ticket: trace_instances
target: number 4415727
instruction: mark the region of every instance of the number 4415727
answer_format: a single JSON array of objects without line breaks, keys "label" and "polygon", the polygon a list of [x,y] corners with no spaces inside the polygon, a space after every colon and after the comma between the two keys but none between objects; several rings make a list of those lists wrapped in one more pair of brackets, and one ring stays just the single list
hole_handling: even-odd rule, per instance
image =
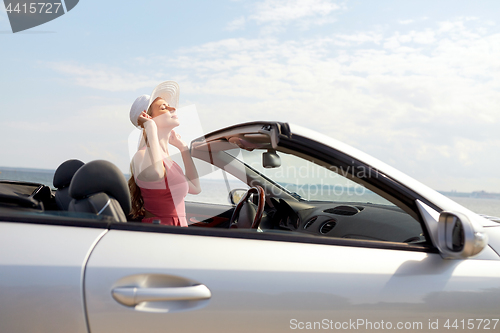
[{"label": "number 4415727", "polygon": [[18,2],[13,9],[12,7],[12,3],[8,3],[6,10],[8,13],[12,13],[12,12],[28,14],[28,13],[33,14],[53,14],[53,13],[57,14],[62,4],[63,3],[25,3],[21,5]]},{"label": "number 4415727", "polygon": [[495,329],[500,319],[468,319],[467,321],[464,319],[460,320],[456,319],[453,322],[449,319],[445,321],[444,327],[448,329]]}]

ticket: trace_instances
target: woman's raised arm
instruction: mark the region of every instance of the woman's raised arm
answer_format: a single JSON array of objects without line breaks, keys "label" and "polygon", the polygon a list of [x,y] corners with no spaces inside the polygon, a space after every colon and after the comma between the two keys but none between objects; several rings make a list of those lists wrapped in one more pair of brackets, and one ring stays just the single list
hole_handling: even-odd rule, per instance
[{"label": "woman's raised arm", "polygon": [[185,168],[185,176],[188,182],[189,190],[188,192],[191,194],[198,194],[201,192],[201,188],[197,171],[190,153],[189,148],[185,142],[181,138],[179,134],[172,130],[169,140],[170,145],[171,144],[179,150],[183,159],[183,163]]},{"label": "woman's raised arm", "polygon": [[148,144],[145,149],[141,149],[134,155],[133,162],[133,171],[137,178],[143,181],[156,181],[165,177],[166,171],[163,162],[163,156],[158,137],[158,130],[156,124],[149,115],[148,116],[144,110],[138,118],[138,124],[145,129]]}]

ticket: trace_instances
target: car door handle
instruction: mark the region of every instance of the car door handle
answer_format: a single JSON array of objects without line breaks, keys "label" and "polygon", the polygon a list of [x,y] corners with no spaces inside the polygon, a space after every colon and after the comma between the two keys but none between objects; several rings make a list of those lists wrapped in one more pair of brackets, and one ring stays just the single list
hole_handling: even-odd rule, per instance
[{"label": "car door handle", "polygon": [[140,303],[145,302],[174,301],[194,301],[207,299],[211,297],[211,291],[204,285],[200,284],[195,286],[181,287],[157,288],[117,287],[112,290],[113,298],[120,303],[127,306],[134,306]]}]

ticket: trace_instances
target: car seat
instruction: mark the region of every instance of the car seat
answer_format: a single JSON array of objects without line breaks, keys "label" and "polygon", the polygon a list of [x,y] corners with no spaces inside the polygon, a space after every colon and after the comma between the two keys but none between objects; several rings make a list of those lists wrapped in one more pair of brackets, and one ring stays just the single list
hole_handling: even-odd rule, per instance
[{"label": "car seat", "polygon": [[69,194],[69,187],[72,179],[74,175],[79,168],[84,165],[84,162],[75,159],[71,159],[64,162],[56,169],[53,179],[53,186],[58,189],[55,193],[55,199],[57,206],[60,210],[68,210],[69,203],[72,199]]},{"label": "car seat", "polygon": [[69,188],[69,194],[74,199],[70,202],[68,210],[70,211],[92,213],[92,214],[110,216],[117,222],[127,222],[126,216],[130,211],[131,206],[130,195],[126,179],[121,171],[113,164],[107,161],[101,160],[96,160],[88,163],[81,167],[74,175]]}]

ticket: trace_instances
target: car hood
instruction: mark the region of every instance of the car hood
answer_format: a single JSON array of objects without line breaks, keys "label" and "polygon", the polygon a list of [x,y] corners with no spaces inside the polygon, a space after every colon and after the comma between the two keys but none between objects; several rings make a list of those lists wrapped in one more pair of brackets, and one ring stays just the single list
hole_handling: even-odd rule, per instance
[{"label": "car hood", "polygon": [[480,215],[482,217],[494,222],[495,222],[500,225],[500,217],[491,216],[482,214],[477,214]]}]

